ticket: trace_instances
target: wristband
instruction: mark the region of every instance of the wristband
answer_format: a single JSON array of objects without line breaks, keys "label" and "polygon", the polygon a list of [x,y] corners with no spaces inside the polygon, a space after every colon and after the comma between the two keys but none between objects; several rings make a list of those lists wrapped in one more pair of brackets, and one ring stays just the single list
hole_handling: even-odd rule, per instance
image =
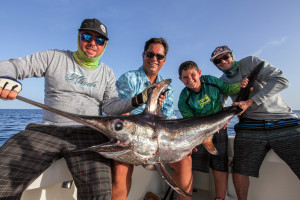
[{"label": "wristband", "polygon": [[0,77],[0,86],[2,89],[2,90],[6,89],[11,91],[14,90],[18,92],[19,93],[22,89],[22,84],[20,82],[15,79],[8,77]]}]

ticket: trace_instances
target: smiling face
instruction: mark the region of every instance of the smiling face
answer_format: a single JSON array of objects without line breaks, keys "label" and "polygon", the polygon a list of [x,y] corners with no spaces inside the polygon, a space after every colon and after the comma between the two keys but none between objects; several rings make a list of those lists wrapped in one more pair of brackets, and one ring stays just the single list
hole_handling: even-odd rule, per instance
[{"label": "smiling face", "polygon": [[228,55],[230,55],[227,59],[223,59],[225,58],[223,57],[229,53],[225,53],[223,54],[219,54],[221,55],[217,56],[215,60],[220,59],[221,61],[220,63],[216,65],[220,70],[225,71],[229,70],[232,66],[233,62],[233,59],[231,54]]},{"label": "smiling face", "polygon": [[150,44],[146,52],[154,54],[157,54],[151,58],[152,57],[147,56],[147,55],[145,52],[142,54],[143,58],[143,68],[148,77],[151,76],[156,78],[157,75],[164,64],[166,60],[166,57],[162,58],[164,59],[159,60],[156,55],[159,54],[165,56],[165,50],[163,45],[161,44],[156,44],[152,43],[154,44]]},{"label": "smiling face", "polygon": [[197,71],[197,70],[193,68],[190,68],[186,70],[182,70],[182,73],[180,77],[179,78],[184,84],[185,86],[189,88],[195,92],[200,92],[201,88],[201,84],[200,80],[201,74],[201,70]]},{"label": "smiling face", "polygon": [[[86,31],[81,31],[80,34],[79,44],[80,48],[84,53],[87,56],[91,58],[93,58],[101,55],[105,47],[106,43],[106,40],[104,45],[98,45],[95,40],[96,37],[100,37],[100,36],[97,32],[88,30],[84,30]],[[89,42],[82,40],[81,35],[82,33],[86,33],[94,37],[93,38],[90,42]]]}]

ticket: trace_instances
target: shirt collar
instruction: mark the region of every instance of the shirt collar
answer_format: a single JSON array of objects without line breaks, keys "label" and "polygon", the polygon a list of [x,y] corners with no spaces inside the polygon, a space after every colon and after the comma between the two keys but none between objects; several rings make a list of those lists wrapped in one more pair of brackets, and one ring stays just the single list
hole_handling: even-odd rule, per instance
[{"label": "shirt collar", "polygon": [[[143,64],[138,70],[140,72],[141,76],[145,81],[145,82],[149,82],[150,84],[150,82],[143,68]],[[156,83],[158,83],[162,81],[164,79],[158,74],[157,78],[156,79]]]}]

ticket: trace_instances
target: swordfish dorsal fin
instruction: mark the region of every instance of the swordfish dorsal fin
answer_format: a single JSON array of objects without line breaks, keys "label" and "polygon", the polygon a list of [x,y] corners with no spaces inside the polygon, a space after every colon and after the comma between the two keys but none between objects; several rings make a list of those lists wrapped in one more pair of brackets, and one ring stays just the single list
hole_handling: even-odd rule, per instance
[{"label": "swordfish dorsal fin", "polygon": [[157,115],[161,117],[165,117],[163,114],[162,109],[158,102],[158,101],[160,94],[166,91],[168,87],[171,82],[171,79],[166,79],[155,85],[157,86],[153,89],[151,94],[149,95],[146,107],[144,111],[144,114],[148,114],[147,113],[154,115]]},{"label": "swordfish dorsal fin", "polygon": [[254,83],[257,78],[260,71],[264,64],[264,61],[262,61],[255,67],[248,77],[247,77],[249,81],[247,86],[246,87],[241,89],[237,96],[235,100],[235,102],[244,101],[249,100],[250,88],[253,87]]}]

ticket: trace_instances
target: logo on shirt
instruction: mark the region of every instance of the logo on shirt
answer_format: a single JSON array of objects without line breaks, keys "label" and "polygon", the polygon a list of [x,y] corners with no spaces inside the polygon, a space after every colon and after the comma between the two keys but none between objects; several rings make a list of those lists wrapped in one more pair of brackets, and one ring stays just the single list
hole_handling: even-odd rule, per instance
[{"label": "logo on shirt", "polygon": [[79,72],[74,71],[72,72],[71,72],[65,76],[66,81],[68,82],[72,82],[76,85],[83,88],[91,89],[91,90],[95,88],[96,86],[97,81],[93,82],[88,82],[86,77]]},{"label": "logo on shirt", "polygon": [[211,100],[207,94],[206,95],[205,93],[204,98],[200,99],[198,102],[198,104],[201,105],[199,106],[203,108],[204,106],[210,102],[211,102]]}]

